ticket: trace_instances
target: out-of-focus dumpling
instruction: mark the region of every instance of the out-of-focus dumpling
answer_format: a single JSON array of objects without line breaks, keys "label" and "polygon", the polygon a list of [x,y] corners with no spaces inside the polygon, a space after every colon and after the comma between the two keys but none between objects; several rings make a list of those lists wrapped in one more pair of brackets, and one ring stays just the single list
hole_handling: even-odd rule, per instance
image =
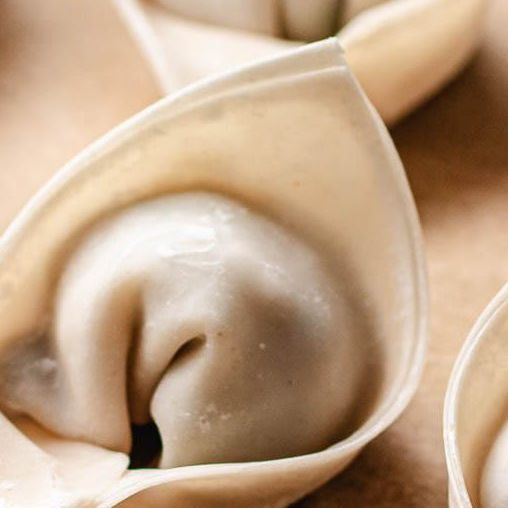
[{"label": "out-of-focus dumpling", "polygon": [[0,500],[13,507],[143,506],[214,507],[285,506],[343,469],[365,445],[398,416],[415,390],[421,368],[426,329],[425,282],[417,218],[401,165],[386,131],[349,72],[336,41],[328,40],[196,86],[155,105],[108,135],[70,162],[24,209],[0,241],[0,442],[10,458],[0,463]]},{"label": "out-of-focus dumpling", "polygon": [[508,286],[504,287],[484,311],[478,320],[465,343],[456,362],[449,383],[445,405],[444,426],[445,447],[450,483],[450,508],[505,508],[508,502],[508,426],[506,422],[508,405]]},{"label": "out-of-focus dumpling", "polygon": [[152,67],[164,93],[170,93],[198,79],[231,69],[257,59],[264,58],[300,44],[336,35],[344,49],[347,61],[373,104],[387,123],[394,122],[413,110],[437,91],[463,68],[479,44],[487,0],[114,0]]},{"label": "out-of-focus dumpling", "polygon": [[[159,4],[165,7],[169,13],[183,18],[237,30],[254,32],[284,39],[304,41],[314,41],[334,35],[339,28],[348,9],[350,15],[366,8],[361,1],[345,2],[341,0],[284,0],[207,0],[203,1],[173,0],[158,0]],[[376,0],[380,2],[387,0]]]}]

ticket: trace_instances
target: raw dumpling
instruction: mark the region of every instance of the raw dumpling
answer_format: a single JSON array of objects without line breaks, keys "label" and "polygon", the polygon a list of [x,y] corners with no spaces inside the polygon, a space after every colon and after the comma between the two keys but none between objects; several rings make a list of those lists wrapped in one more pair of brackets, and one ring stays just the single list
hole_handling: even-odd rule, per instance
[{"label": "raw dumpling", "polygon": [[0,461],[0,500],[13,508],[98,507],[284,507],[341,471],[363,447],[397,417],[413,395],[421,371],[426,334],[426,291],[418,220],[401,164],[385,129],[351,75],[336,41],[331,39],[199,84],[164,100],[114,130],[74,159],[27,205],[0,241],[0,441],[10,460]]},{"label": "raw dumpling", "polygon": [[505,508],[508,504],[508,426],[506,422],[508,394],[508,286],[505,286],[487,307],[478,320],[466,341],[455,364],[450,380],[445,403],[444,420],[445,447],[450,483],[450,508]]},{"label": "raw dumpling", "polygon": [[463,68],[479,44],[487,0],[188,0],[114,0],[153,69],[163,92],[170,93],[201,78],[233,69],[238,66],[278,53],[306,42],[337,35],[348,62],[369,98],[386,122],[393,123],[414,109],[436,92]]}]

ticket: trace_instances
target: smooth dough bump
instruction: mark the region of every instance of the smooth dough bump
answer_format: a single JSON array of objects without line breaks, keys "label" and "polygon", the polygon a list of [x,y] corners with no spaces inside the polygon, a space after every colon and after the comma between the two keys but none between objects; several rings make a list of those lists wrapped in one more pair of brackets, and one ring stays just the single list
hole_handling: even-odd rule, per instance
[{"label": "smooth dough bump", "polygon": [[508,506],[508,422],[506,422],[498,434],[490,451],[482,474],[481,495],[482,508],[504,508]]},{"label": "smooth dough bump", "polygon": [[10,403],[58,434],[124,452],[131,448],[131,423],[144,424],[154,419],[162,439],[161,468],[192,464],[262,460],[305,454],[325,448],[348,432],[361,373],[361,363],[346,306],[323,259],[289,231],[232,200],[216,194],[188,193],[158,198],[132,206],[96,223],[72,250],[57,285],[51,330],[34,351],[31,369],[23,365],[24,379],[8,381]]}]

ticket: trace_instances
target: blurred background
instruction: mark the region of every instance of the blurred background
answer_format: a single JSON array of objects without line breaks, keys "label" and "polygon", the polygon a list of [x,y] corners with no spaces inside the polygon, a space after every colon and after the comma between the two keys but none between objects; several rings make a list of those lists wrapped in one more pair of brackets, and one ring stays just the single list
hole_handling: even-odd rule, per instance
[{"label": "blurred background", "polygon": [[[453,361],[465,337],[480,312],[508,277],[508,0],[492,0],[480,51],[464,72],[432,100],[390,130],[407,171],[424,228],[430,281],[432,321],[430,347],[423,382],[413,402],[399,421],[363,452],[348,470],[320,490],[298,504],[300,508],[404,507],[408,508],[446,507],[447,481],[441,433],[441,417],[444,392]],[[103,0],[44,0],[4,0],[1,5],[0,26],[0,233],[24,203],[62,164],[93,140],[160,97],[159,90],[146,63],[111,3]]]}]

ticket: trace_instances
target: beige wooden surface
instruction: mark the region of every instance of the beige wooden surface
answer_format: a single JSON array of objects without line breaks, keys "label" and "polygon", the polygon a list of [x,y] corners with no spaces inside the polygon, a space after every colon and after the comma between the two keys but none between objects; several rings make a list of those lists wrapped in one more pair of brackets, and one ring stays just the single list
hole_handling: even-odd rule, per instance
[{"label": "beige wooden surface", "polygon": [[[393,136],[406,167],[423,222],[429,266],[432,321],[429,352],[423,383],[408,410],[391,429],[369,446],[347,471],[299,504],[300,508],[406,507],[413,508],[445,507],[446,501],[446,475],[441,435],[442,398],[454,358],[474,319],[508,277],[508,0],[493,0],[482,49],[472,65],[441,94],[393,130]],[[84,146],[158,97],[157,89],[143,61],[108,0],[6,0],[0,5],[0,232],[24,202],[55,170]]]}]

